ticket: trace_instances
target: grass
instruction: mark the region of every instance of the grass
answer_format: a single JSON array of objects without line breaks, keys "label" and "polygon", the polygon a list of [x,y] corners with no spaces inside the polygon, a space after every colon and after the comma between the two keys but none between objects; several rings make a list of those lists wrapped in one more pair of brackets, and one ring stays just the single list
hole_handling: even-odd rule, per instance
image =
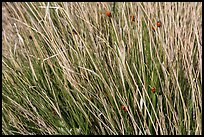
[{"label": "grass", "polygon": [[[104,3],[97,2],[93,3],[66,3],[52,2],[46,3],[42,2],[36,3],[8,3],[3,3],[3,15],[5,14],[3,22],[2,39],[3,50],[2,61],[2,134],[68,134],[72,135],[81,134],[85,135],[89,134],[134,135],[202,135],[202,52],[201,48],[202,42],[202,4],[197,2],[187,3]],[[160,28],[156,26],[158,19],[162,24]],[[106,16],[106,11],[111,11],[111,17]],[[135,16],[135,21],[131,21],[131,16]],[[151,92],[153,88],[157,89],[155,93]]]}]

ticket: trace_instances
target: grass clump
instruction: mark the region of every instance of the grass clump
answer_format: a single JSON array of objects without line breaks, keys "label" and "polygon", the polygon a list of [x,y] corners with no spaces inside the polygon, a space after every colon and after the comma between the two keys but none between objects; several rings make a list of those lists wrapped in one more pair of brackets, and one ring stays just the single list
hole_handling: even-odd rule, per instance
[{"label": "grass clump", "polygon": [[89,134],[134,135],[181,135],[185,134],[193,135],[202,133],[202,64],[202,36],[201,31],[202,17],[201,3],[110,3],[70,3],[48,2],[29,3],[3,3],[3,16],[4,14],[2,37],[3,52],[2,59],[2,134],[68,134],[72,135],[81,134],[85,135]]}]

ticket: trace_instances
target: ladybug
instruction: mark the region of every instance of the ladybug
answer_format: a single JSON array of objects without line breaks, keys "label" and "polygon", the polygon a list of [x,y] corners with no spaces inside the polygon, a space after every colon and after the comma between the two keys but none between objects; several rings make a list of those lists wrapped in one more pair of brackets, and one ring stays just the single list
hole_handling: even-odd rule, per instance
[{"label": "ladybug", "polygon": [[157,21],[157,27],[161,27],[161,21]]},{"label": "ladybug", "polygon": [[123,105],[122,104],[122,108],[126,113],[128,111],[126,107]]},{"label": "ladybug", "polygon": [[106,15],[109,17],[111,17],[111,12],[110,11],[106,11]]},{"label": "ladybug", "polygon": [[156,91],[156,90],[153,86],[151,89],[152,93],[155,93]]},{"label": "ladybug", "polygon": [[132,22],[133,21],[134,23],[135,19],[135,16],[131,15],[130,17]]}]

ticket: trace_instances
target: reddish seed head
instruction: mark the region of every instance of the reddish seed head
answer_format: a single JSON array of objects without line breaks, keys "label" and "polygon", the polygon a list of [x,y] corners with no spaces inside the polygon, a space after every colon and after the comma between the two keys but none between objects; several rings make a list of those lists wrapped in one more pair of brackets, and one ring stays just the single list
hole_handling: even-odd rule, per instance
[{"label": "reddish seed head", "polygon": [[106,15],[109,17],[111,17],[111,12],[110,11],[106,11]]},{"label": "reddish seed head", "polygon": [[151,89],[152,93],[155,93],[156,91],[156,90],[153,86]]},{"label": "reddish seed head", "polygon": [[157,27],[161,27],[161,22],[159,21],[157,21]]},{"label": "reddish seed head", "polygon": [[131,21],[135,21],[135,16],[131,15],[130,18],[131,16]]}]

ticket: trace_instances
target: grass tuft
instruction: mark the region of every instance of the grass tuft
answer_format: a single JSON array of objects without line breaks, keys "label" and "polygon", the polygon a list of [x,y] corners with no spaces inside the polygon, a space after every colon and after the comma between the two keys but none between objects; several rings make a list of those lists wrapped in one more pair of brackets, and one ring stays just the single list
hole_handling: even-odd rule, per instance
[{"label": "grass tuft", "polygon": [[88,3],[35,2],[15,3],[3,2],[3,18],[2,43],[3,47],[2,64],[2,135],[35,134],[42,135],[46,134],[75,135],[86,134],[133,135],[201,135],[202,131],[202,51],[201,47],[202,43],[202,4],[198,2],[184,2],[168,3],[164,2],[132,3],[102,2]]}]

